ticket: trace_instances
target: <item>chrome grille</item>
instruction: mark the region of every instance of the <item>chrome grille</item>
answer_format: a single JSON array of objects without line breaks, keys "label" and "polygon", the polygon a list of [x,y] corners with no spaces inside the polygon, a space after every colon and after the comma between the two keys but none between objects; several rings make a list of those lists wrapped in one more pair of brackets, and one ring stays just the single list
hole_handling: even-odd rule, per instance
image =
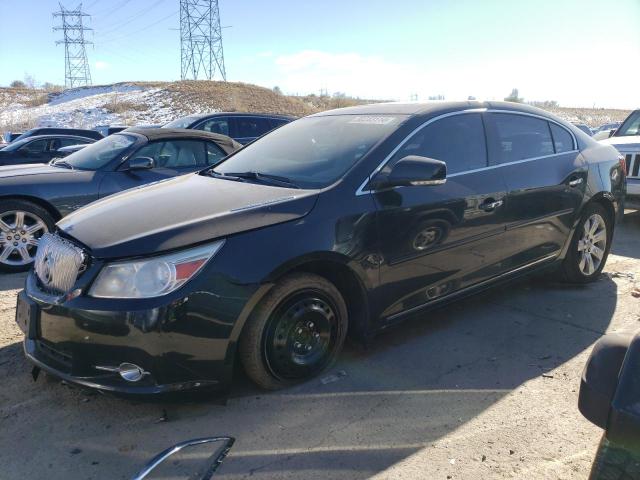
[{"label": "chrome grille", "polygon": [[74,285],[80,272],[83,267],[85,257],[83,251],[71,243],[56,235],[46,233],[40,238],[34,264],[34,270],[43,288],[53,293],[68,293]]},{"label": "chrome grille", "polygon": [[625,157],[627,177],[640,177],[640,153],[622,153]]}]

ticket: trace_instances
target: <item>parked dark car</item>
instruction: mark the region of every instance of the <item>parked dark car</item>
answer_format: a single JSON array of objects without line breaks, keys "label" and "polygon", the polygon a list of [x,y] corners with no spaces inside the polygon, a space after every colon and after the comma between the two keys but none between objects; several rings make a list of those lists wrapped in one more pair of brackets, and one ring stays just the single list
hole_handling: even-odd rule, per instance
[{"label": "parked dark car", "polygon": [[610,334],[600,339],[592,351],[582,376],[579,399],[579,409],[588,420],[605,431],[600,444],[592,469],[590,480],[640,480],[640,412],[638,408],[640,401],[640,334],[630,335]]},{"label": "parked dark car", "polygon": [[56,233],[43,236],[34,267],[19,298],[17,320],[26,335],[24,349],[32,364],[68,381],[104,390],[143,394],[198,388],[228,389],[237,356],[250,378],[266,389],[280,388],[308,379],[329,367],[339,354],[347,333],[362,340],[408,317],[540,268],[555,268],[568,282],[587,283],[597,279],[606,262],[616,221],[622,212],[625,179],[616,149],[598,144],[573,126],[541,110],[518,104],[499,102],[440,102],[428,104],[384,104],[355,107],[321,113],[290,123],[239,150],[216,167],[110,197],[73,213],[58,223]]},{"label": "parked dark car", "polygon": [[29,164],[40,163],[47,163],[54,158],[58,156],[58,150],[63,147],[74,145],[95,143],[94,139],[83,137],[57,134],[59,135],[44,135],[29,137],[13,142],[0,150],[0,166]]},{"label": "parked dark car", "polygon": [[573,123],[574,127],[575,126],[589,136],[593,136],[593,132],[589,126],[583,123]]},{"label": "parked dark car", "polygon": [[295,120],[295,117],[280,115],[261,114],[229,112],[221,112],[219,113],[192,115],[175,120],[165,125],[166,128],[182,128],[197,129],[230,136],[242,144],[246,144],[267,133],[272,130]]},{"label": "parked dark car", "polygon": [[40,127],[31,129],[23,133],[13,140],[11,143],[29,137],[45,135],[67,135],[78,136],[95,140],[100,140],[105,137],[100,133],[94,130],[84,129],[53,127]]},{"label": "parked dark car", "polygon": [[[123,190],[199,170],[218,163],[227,155],[240,148],[240,144],[225,136],[191,130],[159,129],[130,129],[125,133],[114,134],[49,165],[30,165],[0,168],[0,271],[21,271],[29,268],[35,255],[39,238],[45,233],[53,230],[56,221],[73,211],[93,201]],[[105,224],[100,230],[116,227]],[[137,219],[133,222],[144,223],[144,219]]]}]

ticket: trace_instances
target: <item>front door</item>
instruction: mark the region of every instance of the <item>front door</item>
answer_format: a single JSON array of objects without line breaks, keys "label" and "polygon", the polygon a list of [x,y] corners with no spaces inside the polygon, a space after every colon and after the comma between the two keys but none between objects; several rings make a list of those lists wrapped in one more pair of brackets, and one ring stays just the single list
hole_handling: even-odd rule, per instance
[{"label": "front door", "polygon": [[387,165],[392,166],[394,162],[408,155],[419,155],[445,161],[447,165],[447,181],[444,185],[399,187],[391,190],[373,193],[378,209],[378,224],[381,258],[380,276],[381,282],[378,308],[389,321],[393,321],[395,317],[504,272],[500,251],[505,227],[504,204],[506,185],[499,170],[488,168],[485,130],[481,113],[460,113],[430,122],[411,137],[393,157]]},{"label": "front door", "polygon": [[508,187],[505,213],[507,220],[504,248],[505,261],[511,269],[550,259],[559,254],[568,239],[585,192],[587,175],[587,167],[578,150],[573,135],[562,126],[546,119],[528,115],[501,112],[485,113],[489,144],[489,161],[502,171]]}]

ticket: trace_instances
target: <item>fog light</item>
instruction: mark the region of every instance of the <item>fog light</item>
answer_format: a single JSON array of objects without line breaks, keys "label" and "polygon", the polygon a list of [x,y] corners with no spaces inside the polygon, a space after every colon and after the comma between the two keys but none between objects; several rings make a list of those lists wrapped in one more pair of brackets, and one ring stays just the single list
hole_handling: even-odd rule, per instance
[{"label": "fog light", "polygon": [[126,381],[131,382],[138,382],[145,376],[150,374],[142,368],[134,364],[124,362],[126,363],[121,363],[118,367],[110,366],[95,366],[94,368],[98,370],[110,372],[117,373]]},{"label": "fog light", "polygon": [[149,373],[145,371],[140,367],[134,364],[128,363],[122,363],[118,368],[118,372],[121,377],[125,380],[131,382],[137,382]]}]

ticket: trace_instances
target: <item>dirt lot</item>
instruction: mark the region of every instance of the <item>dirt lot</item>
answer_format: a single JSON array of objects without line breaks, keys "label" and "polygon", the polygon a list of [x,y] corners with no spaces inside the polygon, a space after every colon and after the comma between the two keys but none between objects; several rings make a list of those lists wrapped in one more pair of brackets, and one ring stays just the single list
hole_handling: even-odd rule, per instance
[{"label": "dirt lot", "polygon": [[580,373],[593,343],[605,332],[633,332],[640,327],[640,300],[630,296],[635,281],[622,274],[633,274],[640,281],[640,214],[628,214],[619,229],[605,275],[597,282],[584,288],[548,283],[542,279],[521,281],[412,320],[377,338],[368,351],[349,345],[333,373],[344,371],[346,375],[329,384],[318,380],[278,393],[261,393],[240,376],[226,407],[209,402],[144,403],[88,393],[45,377],[34,383],[21,351],[19,330],[13,324],[14,298],[24,279],[21,275],[0,277],[0,479],[127,479],[154,453],[183,439],[227,433],[238,440],[220,472],[222,478],[473,479],[586,479],[601,432],[581,417],[576,407]]}]

